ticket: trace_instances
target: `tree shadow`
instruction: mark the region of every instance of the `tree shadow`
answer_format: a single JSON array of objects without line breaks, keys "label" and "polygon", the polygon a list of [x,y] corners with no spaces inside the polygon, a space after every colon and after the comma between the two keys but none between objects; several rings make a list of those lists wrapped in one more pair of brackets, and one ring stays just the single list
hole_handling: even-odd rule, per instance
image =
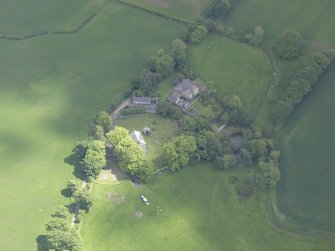
[{"label": "tree shadow", "polygon": [[48,251],[47,243],[47,239],[46,235],[40,235],[36,238],[37,246],[37,251]]},{"label": "tree shadow", "polygon": [[[66,163],[73,166],[74,167],[73,171],[73,175],[77,178],[84,180],[84,177],[81,171],[81,164],[80,160],[76,154],[75,153],[71,153],[69,156],[64,159],[64,163]],[[65,194],[64,196],[66,197]],[[62,191],[63,193],[63,190]]]},{"label": "tree shadow", "polygon": [[61,190],[62,197],[63,196],[67,198],[70,198],[71,197],[71,193],[69,189],[67,188],[65,188]]}]

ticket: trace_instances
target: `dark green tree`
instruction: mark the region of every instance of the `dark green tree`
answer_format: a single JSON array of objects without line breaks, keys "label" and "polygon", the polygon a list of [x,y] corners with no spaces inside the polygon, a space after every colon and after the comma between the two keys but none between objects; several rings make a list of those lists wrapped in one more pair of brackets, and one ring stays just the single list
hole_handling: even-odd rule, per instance
[{"label": "dark green tree", "polygon": [[157,73],[158,73],[163,77],[161,78],[166,78],[170,76],[172,74],[175,64],[174,60],[173,60],[172,56],[165,54],[156,59],[155,65],[155,69]]},{"label": "dark green tree", "polygon": [[290,30],[285,30],[280,36],[276,46],[276,49],[278,56],[284,59],[288,60],[292,60],[298,57],[300,54],[302,47],[302,38],[296,31]]},{"label": "dark green tree", "polygon": [[105,133],[111,130],[112,126],[112,119],[110,115],[105,111],[101,111],[97,116],[95,121],[97,125],[103,126],[102,127]]},{"label": "dark green tree", "polygon": [[172,47],[169,52],[169,53],[172,57],[177,65],[179,65],[183,63],[186,57],[186,53],[187,45],[180,39],[176,39],[172,41]]},{"label": "dark green tree", "polygon": [[189,34],[188,39],[189,43],[191,43],[193,45],[198,44],[206,37],[208,32],[207,28],[203,25],[200,25],[196,27],[196,29]]}]

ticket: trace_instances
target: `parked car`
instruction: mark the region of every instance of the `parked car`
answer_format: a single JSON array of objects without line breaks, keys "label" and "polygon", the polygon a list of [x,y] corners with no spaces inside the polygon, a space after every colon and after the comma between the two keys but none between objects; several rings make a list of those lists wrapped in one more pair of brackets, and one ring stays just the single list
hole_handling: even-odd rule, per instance
[{"label": "parked car", "polygon": [[147,205],[149,205],[149,202],[147,198],[145,197],[143,196],[145,195],[142,195],[140,196],[143,202]]}]

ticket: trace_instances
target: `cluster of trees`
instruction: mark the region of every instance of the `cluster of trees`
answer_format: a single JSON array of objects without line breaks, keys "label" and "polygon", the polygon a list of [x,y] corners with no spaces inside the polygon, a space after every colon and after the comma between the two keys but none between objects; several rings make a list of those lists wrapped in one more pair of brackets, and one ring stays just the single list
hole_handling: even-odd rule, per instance
[{"label": "cluster of trees", "polygon": [[71,225],[71,215],[67,207],[62,207],[52,214],[52,219],[45,225],[46,235],[46,244],[47,250],[54,250],[59,251],[66,250],[77,251],[82,250],[82,244],[80,236],[78,231],[75,227]]},{"label": "cluster of trees", "polygon": [[153,168],[148,162],[145,157],[144,151],[140,147],[140,146],[136,144],[129,134],[128,130],[124,128],[116,126],[113,130],[106,134],[108,142],[112,144],[117,155],[119,163],[121,170],[132,175],[134,175],[140,178],[145,182],[150,179],[153,172]]},{"label": "cluster of trees", "polygon": [[175,67],[179,67],[184,64],[186,56],[187,45],[180,39],[176,39],[172,41],[170,51],[166,52],[162,49],[158,50],[156,54],[148,58],[147,67],[142,70],[139,75],[137,79],[133,82],[133,86],[131,91],[138,96],[146,95],[150,95],[154,93],[158,85],[161,80],[169,77],[173,72]]},{"label": "cluster of trees", "polygon": [[93,202],[89,192],[89,185],[86,186],[82,188],[78,182],[71,180],[67,182],[67,189],[68,193],[76,204],[80,203],[79,204],[79,207],[80,209],[88,211],[91,206],[92,206]]},{"label": "cluster of trees", "polygon": [[280,178],[280,171],[278,167],[278,159],[280,155],[280,152],[274,149],[274,143],[269,139],[261,138],[259,139],[253,139],[249,141],[247,147],[243,149],[244,154],[242,156],[246,162],[252,161],[254,163],[258,163],[258,171],[257,180],[260,186],[267,189],[275,187]]},{"label": "cluster of trees", "polygon": [[94,178],[98,176],[102,168],[106,166],[105,149],[105,143],[101,140],[95,140],[91,141],[81,141],[77,143],[73,151],[77,157],[79,161],[79,170],[82,175],[86,178]]},{"label": "cluster of trees", "polygon": [[279,151],[275,149],[274,144],[270,139],[265,137],[264,134],[268,134],[266,129],[263,134],[259,128],[254,128],[247,131],[244,143],[240,150],[240,159],[243,166],[257,166],[256,180],[261,187],[268,189],[275,187],[280,178],[280,173],[278,161],[280,155]]},{"label": "cluster of trees", "polygon": [[204,130],[208,128],[209,122],[208,120],[202,117],[194,117],[187,115],[185,115],[180,122],[181,126],[180,126],[183,131],[185,131],[199,133]]},{"label": "cluster of trees", "polygon": [[180,136],[175,137],[171,142],[164,144],[164,156],[170,169],[173,171],[176,171],[186,166],[190,163],[191,160],[197,160],[198,158],[196,140],[197,139],[193,136],[180,135]]},{"label": "cluster of trees", "polygon": [[105,141],[105,133],[109,132],[111,130],[112,126],[112,119],[110,115],[105,111],[100,111],[102,112],[99,112],[93,121],[91,133],[94,139],[98,140]]},{"label": "cluster of trees", "polygon": [[165,100],[161,100],[163,101],[159,101],[157,108],[157,114],[158,114],[163,117],[168,117],[174,119],[178,119],[182,118],[183,115],[180,109],[176,106],[169,102]]},{"label": "cluster of trees", "polygon": [[208,28],[207,30],[206,24],[193,24],[188,26],[183,38],[188,43],[192,45],[194,45],[198,44],[206,37],[208,33]]},{"label": "cluster of trees", "polygon": [[303,43],[302,42],[302,37],[295,31],[291,30],[287,30],[282,33],[281,34],[277,43],[276,47],[276,51],[279,57],[280,57],[287,60],[292,60],[296,58],[300,55],[302,48]]},{"label": "cluster of trees", "polygon": [[263,41],[264,31],[262,27],[260,26],[256,26],[254,29],[253,33],[248,33],[245,37],[245,38],[249,44],[256,46],[260,46]]},{"label": "cluster of trees", "polygon": [[212,131],[208,130],[204,130],[199,133],[189,133],[190,135],[183,134],[174,138],[171,142],[164,144],[164,157],[169,167],[172,171],[176,171],[186,166],[191,162],[195,163],[201,160],[212,161],[216,159],[219,152],[219,142],[216,136]]},{"label": "cluster of trees", "polygon": [[335,56],[334,50],[330,50],[322,53],[315,53],[311,55],[308,64],[303,67],[297,71],[294,77],[286,91],[283,97],[278,100],[277,101],[272,111],[272,118],[275,123],[279,123],[284,121],[293,111],[295,106],[300,103],[305,96],[310,92],[317,82],[319,77],[326,69],[330,65],[333,60]]},{"label": "cluster of trees", "polygon": [[247,128],[252,124],[253,120],[252,116],[249,113],[242,105],[242,103],[239,97],[235,95],[229,95],[222,98],[224,99],[218,100],[224,112],[221,114],[220,119],[221,122],[227,125],[241,126],[242,127]]},{"label": "cluster of trees", "polygon": [[218,17],[217,18],[225,16],[228,13],[235,1],[236,0],[213,0],[213,1],[209,10],[208,16]]}]

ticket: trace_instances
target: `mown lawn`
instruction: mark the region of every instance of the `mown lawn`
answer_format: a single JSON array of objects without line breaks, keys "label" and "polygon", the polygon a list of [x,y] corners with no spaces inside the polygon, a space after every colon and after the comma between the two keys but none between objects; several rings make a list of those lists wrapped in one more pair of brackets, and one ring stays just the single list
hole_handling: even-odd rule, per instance
[{"label": "mown lawn", "polygon": [[[89,23],[77,33],[69,35],[53,35],[18,41],[0,40],[1,65],[0,94],[0,114],[1,118],[0,133],[0,181],[1,185],[0,198],[0,212],[2,216],[0,222],[0,250],[36,250],[36,237],[43,232],[43,226],[56,206],[65,202],[60,192],[68,180],[73,178],[72,167],[64,163],[64,159],[69,155],[76,141],[86,139],[91,118],[99,111],[108,108],[110,104],[121,101],[123,92],[143,66],[147,57],[168,44],[177,36],[179,29],[175,24],[148,14],[116,4],[109,4]],[[50,15],[60,14],[69,6],[74,10],[81,7],[81,2],[76,0],[77,6],[60,1],[59,8],[50,8]],[[25,10],[32,13],[40,11],[36,5],[41,1],[30,1]],[[34,30],[34,23],[26,23],[27,29]],[[5,25],[6,18],[2,16],[1,25]],[[8,26],[13,25],[12,19],[8,19]],[[16,1],[19,6],[24,2]]]},{"label": "mown lawn", "polygon": [[333,182],[335,173],[334,164],[335,158],[333,148],[335,137],[334,125],[335,121],[334,101],[335,89],[333,79],[335,79],[335,65],[333,65],[322,79],[317,87],[313,91],[311,95],[307,98],[282,128],[280,133],[281,141],[281,168],[284,174],[283,178],[278,189],[277,195],[280,208],[291,218],[296,222],[335,232],[335,202],[334,197],[335,183]]},{"label": "mown lawn", "polygon": [[179,19],[179,20],[191,22],[202,16],[205,9],[210,5],[211,1],[209,0],[121,0],[124,2],[132,4],[164,15]]},{"label": "mown lawn", "polygon": [[188,48],[188,61],[198,77],[205,82],[209,82],[213,81],[216,86],[223,96],[228,95],[236,95],[240,97],[243,104],[250,112],[255,113],[260,102],[265,92],[266,86],[272,77],[271,65],[266,55],[258,48],[249,46],[245,44],[215,35],[211,35],[198,45]]},{"label": "mown lawn", "polygon": [[[267,219],[264,204],[264,199],[261,193],[254,195],[247,201],[241,202],[237,196],[234,187],[228,180],[230,176],[244,177],[248,175],[248,170],[244,169],[221,172],[203,164],[189,167],[176,174],[168,174],[155,178],[150,184],[137,186],[128,181],[118,185],[109,185],[95,184],[93,191],[94,204],[84,221],[81,232],[83,237],[85,250],[105,251],[110,250],[147,250],[193,250],[248,250],[252,251],[283,250],[333,250],[335,246],[330,243],[301,237],[277,230],[270,225]],[[146,206],[139,197],[143,193],[150,201],[150,205]]]},{"label": "mown lawn", "polygon": [[163,151],[163,144],[164,144],[172,140],[176,135],[178,130],[177,123],[175,120],[171,120],[154,114],[145,114],[141,115],[137,115],[132,117],[124,118],[117,119],[116,124],[129,130],[130,131],[137,130],[142,132],[145,127],[152,129],[152,134],[149,136],[143,136],[148,146],[148,151],[146,155],[149,161],[153,163],[155,169],[163,168],[165,163],[162,157]]}]

